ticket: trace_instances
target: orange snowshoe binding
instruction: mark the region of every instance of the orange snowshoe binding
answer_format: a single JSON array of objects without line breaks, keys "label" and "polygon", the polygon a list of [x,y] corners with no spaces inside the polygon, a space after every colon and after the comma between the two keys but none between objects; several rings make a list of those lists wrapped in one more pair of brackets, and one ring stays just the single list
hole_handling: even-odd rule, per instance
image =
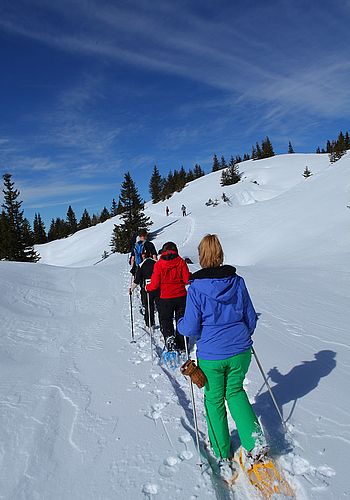
[{"label": "orange snowshoe binding", "polygon": [[244,460],[242,448],[240,449],[239,462],[242,469],[247,475],[250,482],[255,488],[259,490],[263,497],[269,499],[276,494],[283,495],[290,498],[295,498],[295,494],[291,487],[278,470],[273,460],[267,457],[265,453],[253,459],[248,456]]}]

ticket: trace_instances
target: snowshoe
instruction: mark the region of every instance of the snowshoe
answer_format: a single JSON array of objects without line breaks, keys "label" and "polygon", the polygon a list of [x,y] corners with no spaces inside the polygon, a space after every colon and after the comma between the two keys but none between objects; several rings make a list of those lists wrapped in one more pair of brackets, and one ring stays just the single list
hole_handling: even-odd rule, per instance
[{"label": "snowshoe", "polygon": [[169,369],[173,370],[180,366],[180,357],[179,353],[176,348],[175,338],[176,337],[172,336],[167,338],[166,343],[165,349],[163,350],[162,357],[162,361],[165,366]]},{"label": "snowshoe", "polygon": [[218,467],[219,471],[218,471],[221,478],[227,485],[231,486],[236,480],[238,476],[239,472],[239,464],[232,458],[230,458],[225,459],[221,459],[219,462]]},{"label": "snowshoe", "polygon": [[263,497],[269,499],[275,495],[283,495],[289,498],[295,498],[294,492],[289,484],[279,471],[272,459],[267,457],[266,453],[262,453],[253,457],[241,448],[240,452],[239,461],[241,468],[246,474],[251,484],[258,490],[259,490]]},{"label": "snowshoe", "polygon": [[229,488],[234,484],[239,474],[240,469],[239,464],[233,457],[229,459],[218,459],[214,454],[211,448],[209,441],[204,442],[204,449],[208,463],[211,469],[215,479],[217,481],[223,482],[225,486]]}]

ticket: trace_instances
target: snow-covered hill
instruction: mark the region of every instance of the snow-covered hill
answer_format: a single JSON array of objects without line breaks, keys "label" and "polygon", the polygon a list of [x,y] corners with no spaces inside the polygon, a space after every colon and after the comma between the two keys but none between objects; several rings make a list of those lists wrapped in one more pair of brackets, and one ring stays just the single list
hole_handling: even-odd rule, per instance
[{"label": "snow-covered hill", "polygon": [[[174,239],[183,247],[182,251],[196,259],[196,246],[202,235],[208,232],[218,232],[224,243],[228,260],[240,265],[251,265],[259,263],[270,265],[283,262],[287,265],[294,265],[306,259],[310,264],[325,263],[331,257],[336,263],[338,253],[349,255],[350,243],[350,233],[347,229],[349,220],[350,184],[350,155],[345,156],[335,164],[330,165],[328,155],[314,154],[288,154],[257,161],[248,161],[241,164],[242,182],[231,186],[220,187],[221,171],[212,173],[190,183],[182,192],[174,194],[170,200],[156,204],[147,203],[147,213],[154,222],[153,229],[159,246],[168,239]],[[104,250],[108,251],[114,222],[118,224],[118,216],[94,227],[78,232],[70,238],[36,246],[42,257],[40,263],[63,266],[78,266],[91,265],[99,260]],[[186,205],[189,216],[182,221],[180,206]],[[302,176],[306,165],[314,175],[307,179]],[[209,198],[220,201],[216,207],[205,205]],[[227,204],[221,200],[223,192],[230,200]],[[165,217],[166,205],[171,209],[171,216]]]},{"label": "snow-covered hill", "polygon": [[[135,313],[137,344],[131,344],[127,288],[130,279],[125,256],[114,255],[94,266],[109,243],[115,219],[77,233],[69,238],[37,247],[42,259],[39,264],[0,263],[0,335],[1,357],[0,498],[55,499],[228,498],[227,493],[205,467],[203,472],[197,467],[188,385],[179,373],[169,374],[151,360],[148,334],[144,331],[136,300]],[[191,183],[165,203],[147,204],[147,211],[153,220],[154,242],[158,248],[167,240],[177,241],[182,255],[191,257],[197,268],[197,245],[204,233],[217,232],[223,242],[227,262],[234,264],[245,278],[257,309],[261,314],[255,337],[255,347],[269,375],[289,429],[285,438],[255,363],[250,368],[246,387],[272,446],[300,499],[337,499],[350,496],[346,467],[350,457],[350,404],[347,395],[350,365],[347,321],[350,302],[350,209],[350,154],[330,166],[327,155],[303,155],[295,154],[241,163],[242,182],[222,189],[219,172],[210,174]],[[241,475],[235,488],[234,498],[250,499],[256,496]],[[203,441],[205,437],[203,394],[198,390],[199,425]],[[314,175],[306,181],[302,175],[306,165]],[[208,198],[220,200],[218,206],[205,206]],[[189,215],[181,218],[180,206],[186,204]],[[221,200],[223,191],[231,199],[228,204]],[[166,204],[173,213],[165,217]]]}]

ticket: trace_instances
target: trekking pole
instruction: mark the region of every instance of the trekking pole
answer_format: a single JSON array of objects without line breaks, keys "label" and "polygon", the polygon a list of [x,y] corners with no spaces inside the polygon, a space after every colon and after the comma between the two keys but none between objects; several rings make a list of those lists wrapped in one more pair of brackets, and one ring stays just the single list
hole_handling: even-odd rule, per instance
[{"label": "trekking pole", "polygon": [[[147,301],[148,317],[149,329],[150,339],[151,359],[153,365],[153,345],[152,347],[153,339],[153,327],[151,324],[151,320],[150,301],[150,294],[145,289],[147,296]],[[145,281],[146,285],[147,286],[151,281],[150,279],[146,279]]]},{"label": "trekking pole", "polygon": [[[199,463],[197,464],[202,468],[203,464],[200,453],[199,437],[198,424],[196,407],[194,394],[193,383],[191,377],[190,380],[190,386],[191,398],[193,413],[194,424],[196,437],[196,445]],[[186,353],[187,360],[190,360],[188,348],[187,338],[185,335],[184,337]]]},{"label": "trekking pole", "polygon": [[133,281],[133,276],[131,276],[130,289],[129,294],[130,304],[130,308],[131,326],[131,339],[132,337],[131,343],[136,343],[134,336],[134,323],[133,312],[133,308],[132,293],[131,288]]},{"label": "trekking pole", "polygon": [[261,374],[267,387],[277,412],[281,420],[283,426],[286,432],[288,431],[286,424],[284,420],[281,412],[279,408],[271,387],[269,384],[268,379],[265,374],[261,364],[253,347],[252,348],[252,352],[257,364]]},{"label": "trekking pole", "polygon": [[136,343],[134,336],[134,327],[133,310],[132,293],[130,290],[129,294],[130,302],[130,308],[131,326],[131,339],[132,337],[131,343]]}]

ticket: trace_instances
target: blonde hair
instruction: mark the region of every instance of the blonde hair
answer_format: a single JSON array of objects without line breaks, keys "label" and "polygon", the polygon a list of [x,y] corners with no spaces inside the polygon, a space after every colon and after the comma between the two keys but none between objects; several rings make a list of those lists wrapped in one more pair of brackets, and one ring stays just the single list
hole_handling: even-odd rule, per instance
[{"label": "blonde hair", "polygon": [[223,250],[221,244],[217,235],[213,234],[208,234],[203,237],[198,247],[199,257],[199,261],[202,268],[213,267],[218,267],[223,264],[224,256]]}]

